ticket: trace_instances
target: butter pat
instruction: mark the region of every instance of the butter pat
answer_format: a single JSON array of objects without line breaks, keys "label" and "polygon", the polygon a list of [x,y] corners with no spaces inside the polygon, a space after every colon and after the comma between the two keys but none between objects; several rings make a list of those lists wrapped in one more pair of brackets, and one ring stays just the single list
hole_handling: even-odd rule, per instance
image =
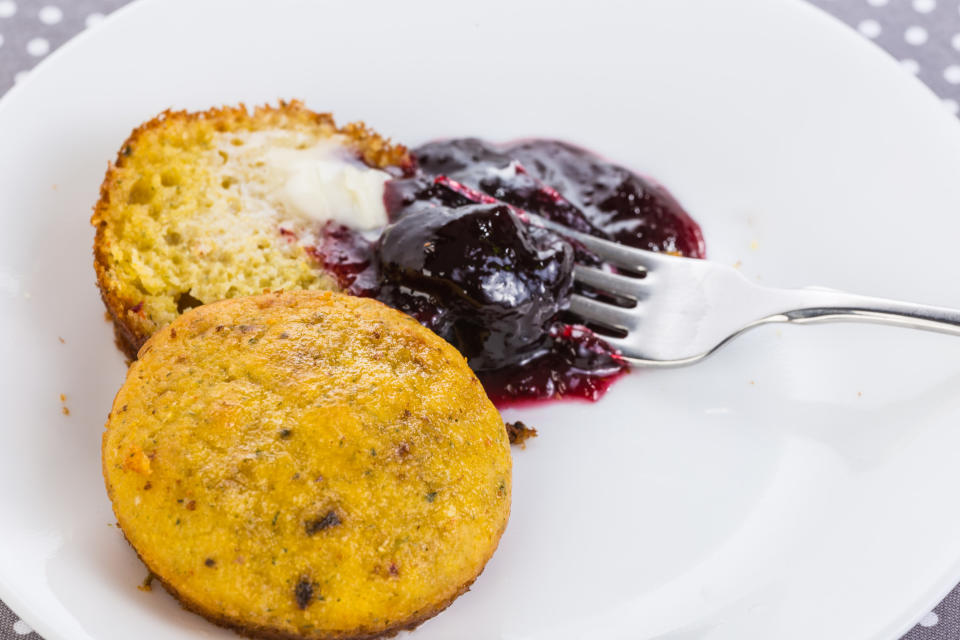
[{"label": "butter pat", "polygon": [[317,222],[333,221],[357,230],[370,230],[385,226],[389,222],[383,201],[384,183],[392,177],[386,172],[368,167],[354,157],[341,142],[338,135],[306,148],[276,147],[264,153],[263,160],[277,190],[275,196],[289,214]]}]

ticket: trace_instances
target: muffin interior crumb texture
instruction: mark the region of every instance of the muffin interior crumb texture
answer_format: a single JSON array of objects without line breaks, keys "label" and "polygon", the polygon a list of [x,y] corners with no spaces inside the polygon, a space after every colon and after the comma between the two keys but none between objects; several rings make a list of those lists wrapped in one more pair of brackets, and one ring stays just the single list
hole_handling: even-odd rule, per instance
[{"label": "muffin interior crumb texture", "polygon": [[242,107],[215,109],[201,113],[167,112],[136,129],[119,151],[116,161],[110,166],[92,220],[96,228],[95,259],[99,285],[109,309],[134,349],[185,310],[213,301],[283,289],[330,289],[335,285],[311,255],[316,225],[291,211],[269,161],[269,154],[339,144],[359,162],[374,168],[401,165],[409,160],[403,147],[391,145],[359,123],[337,128],[330,115],[311,112],[296,101],[249,111]]}]

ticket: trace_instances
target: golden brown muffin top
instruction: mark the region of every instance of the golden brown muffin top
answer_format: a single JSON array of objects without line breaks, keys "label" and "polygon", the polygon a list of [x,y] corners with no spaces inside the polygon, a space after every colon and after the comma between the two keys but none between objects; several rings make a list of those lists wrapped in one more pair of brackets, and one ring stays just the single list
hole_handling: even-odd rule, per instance
[{"label": "golden brown muffin top", "polygon": [[103,439],[103,471],[119,524],[146,565],[190,607],[222,623],[272,637],[343,638],[373,634],[413,624],[443,608],[474,579],[495,549],[509,514],[511,479],[509,443],[500,417],[460,353],[416,321],[375,301],[328,292],[296,291],[227,300],[188,311],[144,345],[114,403]]}]

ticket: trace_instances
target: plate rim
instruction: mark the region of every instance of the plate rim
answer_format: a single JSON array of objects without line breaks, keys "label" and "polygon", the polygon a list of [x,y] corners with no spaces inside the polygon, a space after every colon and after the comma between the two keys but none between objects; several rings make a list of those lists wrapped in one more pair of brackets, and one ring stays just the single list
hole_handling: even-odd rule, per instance
[{"label": "plate rim", "polygon": [[[12,85],[0,98],[0,119],[6,118],[6,112],[23,91],[35,81],[38,74],[44,74],[62,58],[71,55],[74,49],[130,15],[163,4],[162,0],[133,0],[107,14],[95,27],[87,27],[71,37],[29,70],[26,76]],[[785,12],[795,11],[806,12],[807,16],[821,24],[822,28],[842,32],[849,45],[871,50],[874,59],[883,59],[890,69],[900,69],[896,58],[873,41],[862,36],[850,25],[807,0],[776,0]],[[911,630],[925,614],[936,606],[960,584],[960,556],[942,572],[942,578],[925,590],[926,596],[920,599],[926,608],[918,615],[905,611],[892,620],[882,634],[890,633],[891,640],[899,639]],[[5,574],[0,573],[0,598],[16,618],[20,619],[46,640],[70,640],[65,635],[48,623],[45,616],[26,598],[21,597]],[[900,82],[905,86],[914,86],[913,91],[920,89],[935,106],[960,129],[960,120],[943,109],[940,97],[914,74],[902,73]],[[374,4],[378,0],[363,0]]]}]

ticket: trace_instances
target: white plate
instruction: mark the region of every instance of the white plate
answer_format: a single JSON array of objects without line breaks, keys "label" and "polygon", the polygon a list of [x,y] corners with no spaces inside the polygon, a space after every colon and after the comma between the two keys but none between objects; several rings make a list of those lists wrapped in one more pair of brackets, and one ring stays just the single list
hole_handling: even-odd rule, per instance
[{"label": "white plate", "polygon": [[[298,97],[345,120],[360,118],[410,144],[441,136],[476,134],[495,139],[544,134],[572,139],[660,179],[703,224],[710,255],[770,284],[828,286],[960,307],[956,245],[960,229],[960,129],[934,97],[879,51],[808,6],[790,0],[684,0],[452,3],[147,0],[125,9],[56,53],[0,103],[0,398],[4,410],[0,478],[0,597],[49,640],[235,637],[178,608],[166,594],[135,589],[146,573],[115,527],[100,475],[99,446],[103,421],[125,371],[94,286],[88,217],[107,163],[132,127],[161,110]],[[724,639],[896,638],[960,579],[960,510],[952,507],[960,481],[960,339],[886,328],[845,325],[810,328],[762,327],[693,369],[636,372],[596,405],[568,404],[511,412],[539,428],[542,436],[517,453],[513,515],[500,549],[470,593],[413,634],[419,639],[697,638]],[[61,415],[60,392],[72,413]]]}]

